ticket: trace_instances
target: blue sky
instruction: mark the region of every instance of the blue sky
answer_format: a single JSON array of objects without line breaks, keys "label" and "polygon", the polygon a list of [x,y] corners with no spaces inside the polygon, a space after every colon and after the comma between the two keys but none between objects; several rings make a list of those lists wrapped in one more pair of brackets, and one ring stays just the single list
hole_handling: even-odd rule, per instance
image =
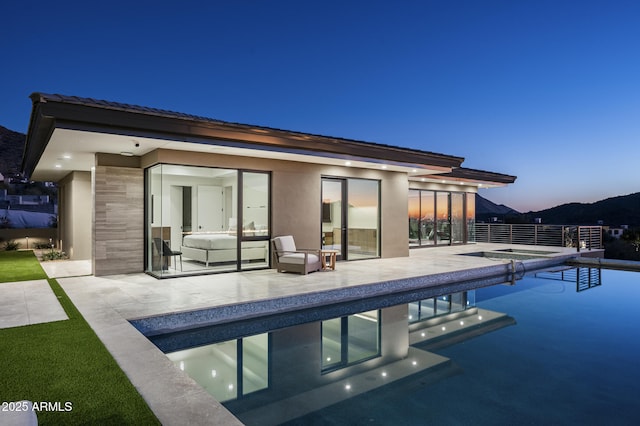
[{"label": "blue sky", "polygon": [[166,3],[154,1],[66,2],[15,2],[2,6],[0,86],[0,125],[22,133],[27,131],[31,103],[27,96],[34,91],[89,97],[178,111],[225,120],[409,147],[465,157],[464,166],[516,175],[519,179],[510,187],[481,191],[483,196],[521,211],[537,210],[568,202],[590,202],[640,191],[640,2],[616,0],[394,1],[193,1]]}]

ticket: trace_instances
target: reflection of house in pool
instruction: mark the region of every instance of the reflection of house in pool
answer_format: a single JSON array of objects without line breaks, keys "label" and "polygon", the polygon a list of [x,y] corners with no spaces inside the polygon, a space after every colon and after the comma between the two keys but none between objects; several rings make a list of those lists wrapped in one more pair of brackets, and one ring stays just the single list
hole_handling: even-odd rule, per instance
[{"label": "reflection of house in pool", "polygon": [[[417,374],[427,375],[430,383],[460,372],[453,360],[428,351],[455,343],[516,323],[507,315],[474,307],[474,290],[436,296],[419,301],[286,327],[278,328],[283,319],[274,319],[274,330],[188,349],[176,349],[196,342],[198,331],[154,339],[176,366],[190,375],[218,400],[222,402],[245,424],[279,424],[360,394]],[[260,326],[245,322],[239,329],[249,330],[264,326],[264,319]],[[210,336],[228,335],[223,327],[218,327]]]},{"label": "reflection of house in pool", "polygon": [[538,272],[534,276],[545,279],[551,279],[569,282],[574,282],[576,285],[576,291],[578,292],[590,289],[602,285],[602,268],[582,267],[561,267],[556,270]]},{"label": "reflection of house in pool", "polygon": [[[93,275],[147,272],[158,277],[265,268],[272,267],[269,239],[282,235],[293,235],[298,247],[339,250],[338,260],[408,257],[410,247],[461,244],[475,241],[475,195],[479,188],[502,186],[515,182],[514,176],[460,167],[464,158],[414,149],[229,122],[149,108],[92,99],[35,93],[22,171],[32,180],[55,181],[59,184],[60,213],[58,242],[72,260],[91,259]],[[181,252],[182,262],[167,257]]]}]

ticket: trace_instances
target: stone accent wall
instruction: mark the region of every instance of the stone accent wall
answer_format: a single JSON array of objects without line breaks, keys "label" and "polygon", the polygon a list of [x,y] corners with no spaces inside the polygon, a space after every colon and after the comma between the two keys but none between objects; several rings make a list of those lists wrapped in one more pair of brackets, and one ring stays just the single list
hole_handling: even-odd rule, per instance
[{"label": "stone accent wall", "polygon": [[143,169],[106,166],[97,166],[95,170],[94,187],[95,206],[94,215],[94,243],[93,270],[95,276],[140,272],[144,271],[144,173]]}]

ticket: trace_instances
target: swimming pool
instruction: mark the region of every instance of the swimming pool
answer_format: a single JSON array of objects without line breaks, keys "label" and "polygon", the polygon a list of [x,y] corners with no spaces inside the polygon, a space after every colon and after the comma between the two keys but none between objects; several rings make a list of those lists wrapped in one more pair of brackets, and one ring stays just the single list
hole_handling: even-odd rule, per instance
[{"label": "swimming pool", "polygon": [[[259,334],[243,333],[241,338],[222,341],[193,350],[172,348],[169,357],[247,424],[581,424],[637,424],[640,418],[636,405],[640,392],[639,341],[640,311],[637,307],[640,290],[639,273],[582,268],[527,275],[513,285],[497,285],[452,293],[444,291],[421,301],[385,307],[339,318],[286,326],[279,319],[273,331]],[[412,320],[418,311],[424,314],[422,320]]]}]

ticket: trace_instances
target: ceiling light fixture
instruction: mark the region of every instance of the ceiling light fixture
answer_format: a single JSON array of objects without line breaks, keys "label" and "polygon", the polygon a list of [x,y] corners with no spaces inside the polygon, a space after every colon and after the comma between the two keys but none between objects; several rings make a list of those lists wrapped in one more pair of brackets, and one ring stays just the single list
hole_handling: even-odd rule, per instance
[{"label": "ceiling light fixture", "polygon": [[123,151],[119,153],[121,154],[119,155],[130,157],[134,155],[132,152],[124,151]]}]

